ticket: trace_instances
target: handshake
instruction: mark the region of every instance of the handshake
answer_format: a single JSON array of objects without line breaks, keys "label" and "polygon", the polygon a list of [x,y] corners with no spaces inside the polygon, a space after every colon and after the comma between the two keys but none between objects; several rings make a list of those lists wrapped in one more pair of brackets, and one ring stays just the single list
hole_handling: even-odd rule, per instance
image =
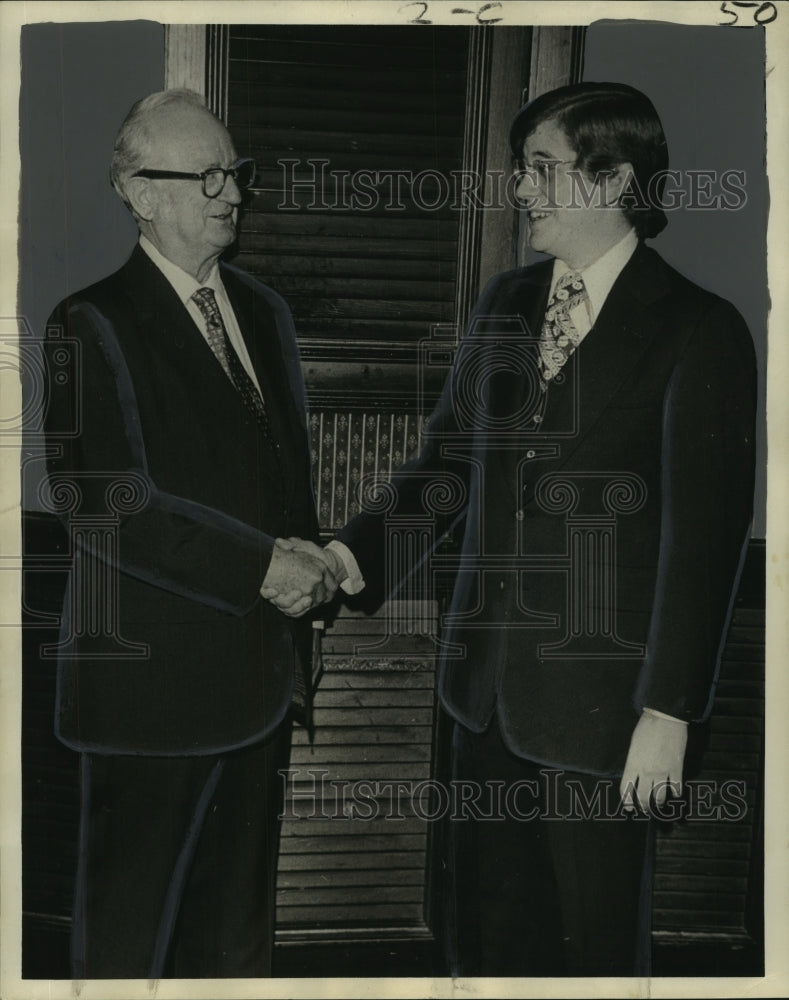
[{"label": "handshake", "polygon": [[320,547],[313,542],[297,538],[277,538],[269,568],[260,590],[261,596],[268,600],[284,613],[292,617],[297,617],[332,599],[338,587],[348,575],[346,568],[339,554],[331,549]]}]

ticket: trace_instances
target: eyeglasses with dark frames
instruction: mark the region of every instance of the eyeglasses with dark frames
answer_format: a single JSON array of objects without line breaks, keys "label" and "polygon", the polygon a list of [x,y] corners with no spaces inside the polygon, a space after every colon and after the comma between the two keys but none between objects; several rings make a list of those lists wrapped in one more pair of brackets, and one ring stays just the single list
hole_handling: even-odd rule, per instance
[{"label": "eyeglasses with dark frames", "polygon": [[246,190],[254,183],[256,172],[255,160],[248,158],[238,159],[230,168],[212,168],[199,173],[193,173],[167,170],[143,168],[132,176],[155,179],[201,180],[203,193],[207,198],[215,198],[224,190],[228,176],[232,176],[240,190]]}]

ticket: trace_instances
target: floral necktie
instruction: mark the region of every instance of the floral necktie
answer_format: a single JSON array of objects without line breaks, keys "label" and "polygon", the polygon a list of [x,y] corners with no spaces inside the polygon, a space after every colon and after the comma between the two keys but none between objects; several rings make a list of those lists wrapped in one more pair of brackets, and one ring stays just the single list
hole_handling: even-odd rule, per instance
[{"label": "floral necktie", "polygon": [[570,316],[571,311],[589,299],[581,274],[571,271],[561,276],[548,303],[543,323],[539,345],[543,388],[556,376],[580,341],[580,335]]},{"label": "floral necktie", "polygon": [[206,321],[206,339],[211,349],[229,378],[240,394],[245,405],[255,416],[262,428],[268,433],[269,429],[265,403],[260,393],[242,364],[229,339],[213,290],[209,287],[202,287],[192,297]]}]

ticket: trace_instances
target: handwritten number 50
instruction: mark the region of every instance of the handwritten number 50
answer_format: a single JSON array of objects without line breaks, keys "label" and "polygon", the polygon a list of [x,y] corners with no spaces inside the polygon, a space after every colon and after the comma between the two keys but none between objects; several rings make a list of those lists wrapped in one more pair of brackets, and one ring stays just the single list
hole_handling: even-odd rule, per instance
[{"label": "handwritten number 50", "polygon": [[751,11],[754,24],[769,24],[777,19],[777,10],[774,3],[770,2],[757,3],[752,0],[726,0],[720,5],[721,12],[729,16],[731,20],[722,23],[728,25],[739,24],[740,12]]}]

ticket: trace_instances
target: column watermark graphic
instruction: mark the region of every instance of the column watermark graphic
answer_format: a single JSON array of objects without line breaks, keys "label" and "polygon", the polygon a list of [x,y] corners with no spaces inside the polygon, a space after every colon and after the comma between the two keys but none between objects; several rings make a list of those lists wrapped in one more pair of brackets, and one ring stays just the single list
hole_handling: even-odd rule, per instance
[{"label": "column watermark graphic", "polygon": [[67,534],[65,552],[25,553],[11,565],[4,560],[0,568],[45,572],[70,571],[67,598],[60,617],[28,605],[23,595],[25,616],[33,624],[60,625],[60,640],[39,645],[40,659],[148,659],[150,651],[147,644],[128,641],[120,633],[120,591],[119,532],[122,519],[145,508],[150,498],[150,485],[142,474],[132,471],[54,472],[46,466],[55,466],[82,435],[85,401],[90,388],[84,384],[81,343],[68,335],[62,326],[48,325],[44,339],[35,337],[24,319],[4,320],[0,346],[3,368],[13,372],[21,384],[21,403],[17,412],[3,412],[0,422],[0,444],[22,446],[21,471],[23,497],[35,497],[35,508],[62,521]]},{"label": "column watermark graphic", "polygon": [[[149,654],[148,644],[126,641],[119,632],[119,583],[118,538],[121,517],[143,510],[149,499],[149,486],[142,476],[129,473],[119,474],[88,473],[79,475],[54,475],[42,483],[39,493],[43,508],[68,520],[70,550],[74,556],[67,607],[61,627],[62,638],[58,643],[41,645],[41,658],[118,659],[146,659]],[[82,511],[85,494],[97,490],[103,497],[102,512]],[[90,639],[90,647],[77,649],[77,643],[84,638]]]}]

